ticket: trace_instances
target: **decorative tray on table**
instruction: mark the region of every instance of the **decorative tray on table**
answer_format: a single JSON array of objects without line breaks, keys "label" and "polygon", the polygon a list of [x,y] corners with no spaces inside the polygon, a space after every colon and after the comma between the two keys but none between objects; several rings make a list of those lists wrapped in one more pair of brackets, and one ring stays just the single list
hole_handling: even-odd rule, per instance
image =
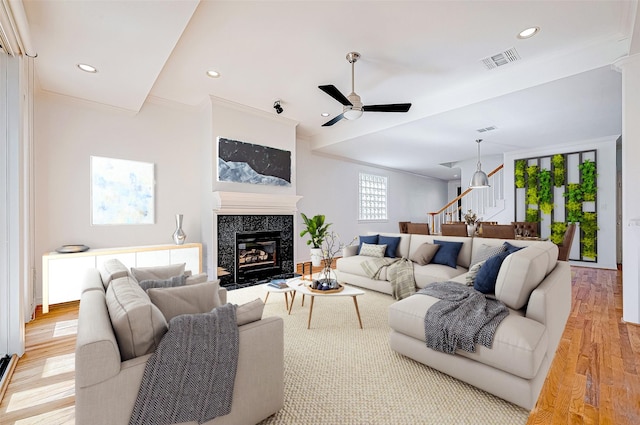
[{"label": "decorative tray on table", "polygon": [[310,291],[314,293],[324,294],[328,294],[341,292],[344,288],[344,286],[339,284],[338,283],[338,287],[334,289],[313,289],[310,284],[305,286],[310,290],[308,291]]}]

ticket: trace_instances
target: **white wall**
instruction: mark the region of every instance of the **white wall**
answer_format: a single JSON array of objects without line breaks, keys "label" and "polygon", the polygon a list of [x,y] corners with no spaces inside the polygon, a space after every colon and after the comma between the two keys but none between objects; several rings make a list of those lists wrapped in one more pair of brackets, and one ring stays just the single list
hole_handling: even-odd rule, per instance
[{"label": "white wall", "polygon": [[[309,216],[325,214],[327,222],[333,223],[330,229],[339,234],[342,242],[347,243],[354,237],[370,231],[379,232],[399,232],[398,221],[428,222],[427,213],[440,208],[447,202],[447,182],[437,179],[423,178],[413,175],[344,161],[316,154],[311,151],[309,142],[299,138],[297,142],[297,159],[298,169],[305,171],[298,173],[298,194],[304,196],[298,203],[299,211]],[[388,221],[379,223],[359,223],[358,218],[358,184],[359,172],[388,176]],[[296,262],[309,260],[309,249],[305,238],[299,238],[296,250]],[[299,215],[295,220],[299,229],[302,225],[302,221]]]},{"label": "white wall", "polygon": [[[41,94],[36,97],[34,125],[36,198],[35,207],[36,255],[41,255],[65,244],[82,244],[97,248],[173,243],[171,236],[175,228],[175,214],[184,213],[184,228],[188,242],[200,242],[200,167],[202,138],[205,131],[201,110],[194,108],[179,107],[147,102],[137,115],[52,94]],[[154,163],[156,180],[155,197],[155,223],[148,225],[128,225],[94,226],[90,224],[90,156],[100,156]],[[37,262],[38,283],[36,294],[37,300],[41,304],[41,263]]]},{"label": "white wall", "polygon": [[[640,180],[640,168],[639,164],[640,154],[640,103],[637,98],[640,93],[640,54],[636,54],[619,65],[622,70],[623,78],[623,123],[622,146],[622,221],[623,255],[623,319],[640,325],[640,196],[638,192],[638,184]],[[639,43],[640,39],[635,37],[634,42]],[[640,20],[635,23],[640,26]]]},{"label": "white wall", "polygon": [[[495,218],[497,221],[507,223],[514,221],[515,202],[513,189],[514,185],[514,161],[523,158],[575,152],[595,149],[597,153],[597,180],[598,190],[597,201],[598,223],[599,229],[598,234],[597,263],[571,261],[572,265],[602,268],[616,269],[617,265],[616,260],[616,142],[618,135],[606,138],[572,143],[558,143],[557,147],[533,150],[524,150],[505,154],[504,163],[505,210]],[[579,236],[577,233],[573,243],[578,243]]]}]

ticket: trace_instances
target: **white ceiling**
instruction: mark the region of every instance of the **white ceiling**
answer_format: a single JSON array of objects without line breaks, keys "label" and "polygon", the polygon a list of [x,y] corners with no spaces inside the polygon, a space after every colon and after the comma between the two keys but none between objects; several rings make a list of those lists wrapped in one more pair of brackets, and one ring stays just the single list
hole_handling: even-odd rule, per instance
[{"label": "white ceiling", "polygon": [[[318,152],[443,179],[451,179],[456,170],[438,164],[475,158],[475,139],[483,138],[482,155],[596,138],[621,133],[621,77],[610,65],[629,53],[638,0],[566,1],[530,0],[492,1],[334,1],[90,0],[23,0],[36,54],[36,72],[40,89],[136,112],[140,110],[149,96],[196,107],[208,101],[210,95],[273,113],[274,100],[282,99],[283,116],[299,122],[298,136],[308,140]],[[358,121],[343,120],[329,128],[320,125],[343,111],[340,104],[316,87],[332,83],[347,96],[351,87],[351,68],[344,55],[355,50],[363,56],[355,65],[355,90],[366,104],[411,102],[413,106],[407,114],[366,112]],[[514,47],[522,59],[489,71],[480,60]],[[519,31],[532,25],[542,28],[538,35],[524,41],[515,37]],[[83,61],[99,68],[96,74],[81,73],[75,66]],[[204,74],[209,69],[220,71],[221,77],[213,80]],[[481,134],[475,130],[494,125],[498,130]],[[333,114],[328,119],[320,116],[321,111]]]}]

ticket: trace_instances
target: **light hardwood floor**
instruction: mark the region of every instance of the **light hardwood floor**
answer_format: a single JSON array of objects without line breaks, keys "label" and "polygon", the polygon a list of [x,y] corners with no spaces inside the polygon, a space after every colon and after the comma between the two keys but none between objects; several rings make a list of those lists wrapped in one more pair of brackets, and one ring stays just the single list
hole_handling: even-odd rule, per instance
[{"label": "light hardwood floor", "polygon": [[[601,424],[629,425],[640,423],[640,326],[629,325],[621,322],[621,290],[620,273],[615,271],[573,267],[572,272],[572,288],[573,300],[570,318],[537,405],[531,413],[528,424]],[[0,407],[0,424],[5,425],[49,424],[74,424],[74,349],[77,318],[77,302],[53,306],[48,315],[36,314],[37,318],[26,326],[27,352],[20,360]]]}]

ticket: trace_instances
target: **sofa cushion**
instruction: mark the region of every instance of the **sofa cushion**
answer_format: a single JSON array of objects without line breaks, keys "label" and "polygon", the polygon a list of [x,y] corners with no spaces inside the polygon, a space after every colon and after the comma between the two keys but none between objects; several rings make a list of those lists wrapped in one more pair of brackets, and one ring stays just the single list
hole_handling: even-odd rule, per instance
[{"label": "sofa cushion", "polygon": [[259,298],[252,301],[238,306],[236,310],[236,321],[238,326],[261,320],[264,308],[264,302]]},{"label": "sofa cushion", "polygon": [[411,255],[410,260],[422,266],[429,264],[436,253],[440,247],[440,245],[432,244],[428,243],[424,243]]},{"label": "sofa cushion", "polygon": [[549,241],[545,241],[531,245],[508,256],[503,263],[497,277],[495,290],[496,298],[500,300],[513,309],[520,309],[526,305],[532,292],[555,266],[558,256],[558,246]]},{"label": "sofa cushion", "polygon": [[140,287],[145,291],[152,288],[164,288],[180,286],[184,286],[187,278],[184,274],[167,279],[157,280],[144,280],[139,282]]},{"label": "sofa cushion", "polygon": [[[339,272],[343,272],[351,274],[365,277],[366,274],[362,266],[362,264],[373,259],[369,257],[361,255],[357,255],[355,256],[338,258],[337,263],[337,267]],[[384,266],[386,267],[382,267],[378,276],[378,280],[387,280],[387,271],[388,267]]]},{"label": "sofa cushion", "polygon": [[434,264],[432,263],[425,266],[420,266],[414,263],[414,276],[417,288],[422,288],[431,283],[441,281],[447,281],[467,272],[467,269],[460,267],[452,268],[446,265]]},{"label": "sofa cushion", "polygon": [[[460,355],[526,379],[530,379],[536,376],[548,348],[548,336],[545,326],[540,323],[522,316],[522,312],[510,310],[510,314],[501,322],[496,331],[491,350],[478,344],[474,353],[458,350],[455,355]],[[426,344],[425,339],[424,317],[428,308],[439,300],[431,296],[420,294],[416,294],[390,305],[388,312],[388,318],[389,326],[396,331],[421,341]]]},{"label": "sofa cushion", "polygon": [[153,352],[168,328],[167,323],[162,313],[151,301],[146,293],[133,278],[128,276],[113,280],[107,289],[106,300],[111,321],[123,361],[144,355]]},{"label": "sofa cushion", "polygon": [[110,259],[105,261],[97,267],[101,276],[104,289],[106,289],[109,285],[112,280],[120,278],[127,276],[129,272],[127,268],[120,260],[116,259]]},{"label": "sofa cushion", "polygon": [[381,258],[385,256],[385,252],[387,247],[386,245],[374,245],[366,243],[362,243],[359,254],[361,256]]},{"label": "sofa cushion", "polygon": [[455,269],[457,264],[457,258],[464,242],[457,242],[438,240],[434,240],[434,244],[440,245],[440,247],[432,259],[431,263],[446,265]]},{"label": "sofa cushion", "polygon": [[131,273],[138,282],[145,280],[157,280],[168,279],[175,276],[184,275],[186,263],[181,263],[179,264],[175,264],[162,266],[146,267],[131,267]]},{"label": "sofa cushion", "polygon": [[386,245],[385,256],[391,258],[396,258],[397,254],[397,250],[401,239],[400,237],[393,237],[389,236],[379,235],[378,238],[378,245]]},{"label": "sofa cushion", "polygon": [[147,292],[152,303],[158,307],[168,323],[174,317],[183,314],[189,314],[210,312],[213,308],[221,306],[221,304],[218,292],[219,286],[218,281],[183,286],[164,288],[151,288]]},{"label": "sofa cushion", "polygon": [[495,255],[505,251],[505,245],[503,244],[496,246],[494,246],[483,243],[477,250],[473,250],[472,257],[470,264],[471,265],[470,269],[476,264],[482,262]]},{"label": "sofa cushion", "polygon": [[359,236],[359,239],[358,254],[360,253],[363,243],[365,243],[375,245],[378,243],[378,234],[374,234],[376,235],[363,235]]}]

